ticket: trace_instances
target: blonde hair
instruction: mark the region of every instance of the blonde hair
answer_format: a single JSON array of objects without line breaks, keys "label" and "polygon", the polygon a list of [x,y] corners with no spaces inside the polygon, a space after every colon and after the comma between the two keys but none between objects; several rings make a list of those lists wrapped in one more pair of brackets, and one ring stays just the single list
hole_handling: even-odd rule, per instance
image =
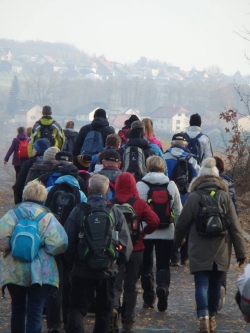
[{"label": "blonde hair", "polygon": [[66,124],[65,128],[75,129],[74,128],[74,122],[72,121],[67,121]]},{"label": "blonde hair", "polygon": [[26,132],[26,134],[29,138],[31,136],[32,132],[32,127],[27,127]]},{"label": "blonde hair", "polygon": [[37,181],[30,181],[25,187],[23,191],[23,199],[27,201],[29,200],[34,201],[36,201],[44,203],[46,200],[47,196],[47,192],[45,186],[42,185],[41,182]]},{"label": "blonde hair", "polygon": [[149,118],[145,118],[141,121],[144,123],[145,128],[145,132],[146,136],[150,137],[148,138],[151,139],[152,139],[154,134],[153,127],[153,123],[151,119]]},{"label": "blonde hair", "polygon": [[146,165],[148,172],[158,172],[165,173],[166,169],[165,162],[161,157],[157,156],[150,156],[146,161]]}]

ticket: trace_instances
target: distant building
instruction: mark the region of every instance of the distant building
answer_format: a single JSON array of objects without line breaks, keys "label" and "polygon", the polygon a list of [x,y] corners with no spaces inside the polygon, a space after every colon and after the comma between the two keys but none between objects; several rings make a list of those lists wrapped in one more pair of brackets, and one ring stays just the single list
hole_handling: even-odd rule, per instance
[{"label": "distant building", "polygon": [[105,103],[101,102],[92,102],[94,103],[90,103],[82,107],[75,111],[76,113],[76,121],[80,123],[83,125],[88,124],[93,120],[94,112],[97,108],[101,108],[105,110],[105,112],[108,108],[108,107]]},{"label": "distant building", "polygon": [[33,102],[28,102],[20,108],[14,115],[14,120],[17,125],[17,126],[32,127],[33,127],[34,123],[39,120],[42,116],[42,107],[39,105]]},{"label": "distant building", "polygon": [[0,63],[0,72],[7,72],[18,73],[16,74],[22,73],[23,69],[23,66],[21,62],[12,60],[1,60]]}]

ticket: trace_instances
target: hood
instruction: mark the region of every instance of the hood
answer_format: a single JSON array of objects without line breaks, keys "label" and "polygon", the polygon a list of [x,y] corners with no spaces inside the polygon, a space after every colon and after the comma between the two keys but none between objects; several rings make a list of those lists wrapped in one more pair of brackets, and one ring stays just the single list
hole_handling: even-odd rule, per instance
[{"label": "hood", "polygon": [[202,175],[193,179],[189,186],[188,192],[193,192],[197,190],[204,190],[209,189],[207,190],[213,189],[222,190],[226,192],[228,192],[228,188],[226,183],[219,177],[212,175]]},{"label": "hood", "polygon": [[91,124],[93,124],[91,125],[95,128],[99,128],[109,126],[109,123],[107,119],[100,117],[95,117]]},{"label": "hood", "polygon": [[50,116],[42,116],[44,117],[40,118],[40,122],[44,125],[51,125],[53,123],[54,119]]},{"label": "hood", "polygon": [[198,126],[190,126],[188,129],[187,134],[191,137],[189,138],[194,138],[199,134],[201,133],[201,128]]},{"label": "hood", "polygon": [[117,168],[109,166],[110,167],[106,167],[100,170],[98,173],[107,177],[111,182],[115,183],[117,178],[121,172],[121,170]]},{"label": "hood", "polygon": [[125,172],[124,172],[120,174],[116,180],[115,187],[115,197],[121,202],[125,202],[131,197],[135,197],[139,198],[139,195],[136,186],[136,182],[134,177],[131,173]]},{"label": "hood", "polygon": [[169,152],[172,155],[177,158],[184,158],[191,154],[190,153],[189,149],[183,146],[175,146],[170,148],[165,152]]},{"label": "hood", "polygon": [[60,177],[56,180],[55,184],[59,184],[66,183],[70,184],[70,185],[78,187],[80,189],[79,183],[78,182],[76,178],[70,175],[65,175]]},{"label": "hood", "polygon": [[25,133],[22,133],[18,134],[16,138],[21,141],[29,139],[28,138],[28,137]]},{"label": "hood", "polygon": [[73,129],[64,129],[63,131],[66,137],[74,137],[78,135],[78,132]]},{"label": "hood", "polygon": [[128,146],[135,146],[143,149],[150,148],[150,146],[147,140],[142,138],[132,138],[128,140],[127,145]]},{"label": "hood", "polygon": [[169,183],[169,179],[164,173],[154,172],[150,172],[148,173],[141,179],[152,184],[164,184]]}]

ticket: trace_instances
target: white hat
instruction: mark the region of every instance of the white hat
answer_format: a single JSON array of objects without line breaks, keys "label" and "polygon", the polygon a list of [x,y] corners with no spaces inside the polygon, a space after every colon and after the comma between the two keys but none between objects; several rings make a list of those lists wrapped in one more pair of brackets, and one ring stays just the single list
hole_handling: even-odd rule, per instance
[{"label": "white hat", "polygon": [[44,152],[43,159],[44,161],[51,160],[55,160],[55,156],[60,150],[59,148],[55,147],[51,147],[49,148]]},{"label": "white hat", "polygon": [[199,171],[199,175],[197,176],[206,175],[213,175],[219,177],[219,172],[216,166],[216,161],[213,157],[209,157],[202,161],[202,165]]}]

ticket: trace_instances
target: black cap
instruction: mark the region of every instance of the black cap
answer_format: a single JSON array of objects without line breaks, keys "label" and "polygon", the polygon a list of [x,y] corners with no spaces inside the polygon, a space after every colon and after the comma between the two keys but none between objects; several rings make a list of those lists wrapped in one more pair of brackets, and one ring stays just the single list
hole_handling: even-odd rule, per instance
[{"label": "black cap", "polygon": [[62,161],[73,162],[73,155],[69,152],[65,151],[61,151],[59,152],[55,155],[55,159],[59,161]]},{"label": "black cap", "polygon": [[121,157],[119,153],[115,150],[114,149],[110,149],[105,152],[103,156],[103,160],[108,161],[112,161],[117,162],[121,161]]},{"label": "black cap", "polygon": [[176,133],[178,134],[174,134],[172,138],[172,140],[178,140],[187,141],[186,137],[185,137],[184,133]]}]

